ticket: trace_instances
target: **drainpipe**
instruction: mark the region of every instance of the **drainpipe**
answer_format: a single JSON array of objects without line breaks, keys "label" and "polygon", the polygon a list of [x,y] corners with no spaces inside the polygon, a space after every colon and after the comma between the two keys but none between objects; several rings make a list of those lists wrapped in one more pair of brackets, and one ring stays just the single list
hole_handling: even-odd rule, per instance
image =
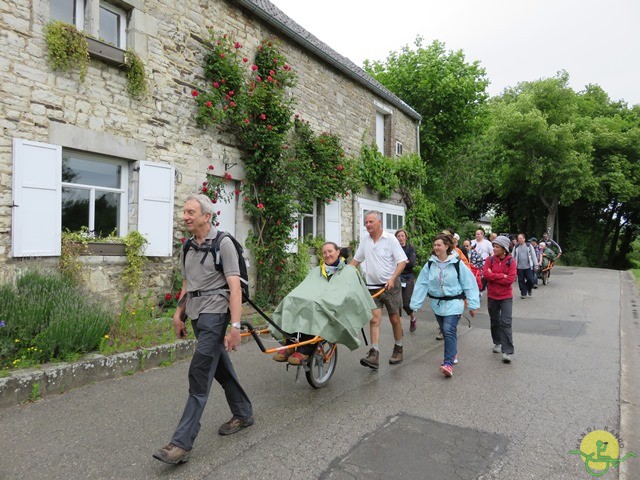
[{"label": "drainpipe", "polygon": [[[355,194],[352,191],[352,219],[353,217],[352,226],[352,241],[356,243],[359,239],[359,234],[358,211],[358,202]],[[354,252],[353,251],[352,256]]]},{"label": "drainpipe", "polygon": [[419,157],[421,153],[420,150],[420,130],[421,120],[420,118],[417,122],[416,127],[416,148],[418,155]]}]

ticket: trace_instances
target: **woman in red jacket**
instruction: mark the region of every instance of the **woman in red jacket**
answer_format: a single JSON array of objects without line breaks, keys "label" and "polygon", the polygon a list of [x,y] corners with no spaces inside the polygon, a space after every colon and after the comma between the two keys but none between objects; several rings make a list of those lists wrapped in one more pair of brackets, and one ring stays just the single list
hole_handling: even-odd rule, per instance
[{"label": "woman in red jacket", "polygon": [[512,287],[517,275],[517,266],[515,261],[509,253],[510,240],[504,236],[498,236],[492,242],[494,255],[485,260],[483,268],[484,277],[487,282],[488,310],[491,322],[491,334],[494,345],[493,353],[502,353],[502,362],[511,363],[514,352],[512,329],[512,316],[513,298]]}]

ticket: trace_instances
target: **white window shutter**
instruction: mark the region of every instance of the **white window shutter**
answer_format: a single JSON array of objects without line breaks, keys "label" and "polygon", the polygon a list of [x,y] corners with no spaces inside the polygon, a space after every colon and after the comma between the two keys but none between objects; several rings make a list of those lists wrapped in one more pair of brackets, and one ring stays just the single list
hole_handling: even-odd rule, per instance
[{"label": "white window shutter", "polygon": [[325,204],[324,212],[325,214],[325,240],[335,242],[338,246],[342,246],[341,233],[341,203],[338,199],[329,203]]},{"label": "white window shutter", "polygon": [[61,194],[62,150],[60,146],[13,138],[13,164],[12,187],[13,198],[12,219],[12,257],[41,256],[59,256],[61,251]]},{"label": "white window shutter", "polygon": [[[229,233],[235,237],[236,225],[236,217],[237,197],[235,194],[235,182],[229,181],[223,185],[224,196],[231,199],[229,202],[219,201],[212,206],[217,215],[216,222],[220,225],[216,225],[218,229]],[[221,212],[218,216],[217,212]]]},{"label": "white window shutter", "polygon": [[295,224],[290,233],[290,243],[287,244],[285,248],[286,252],[291,253],[298,253],[298,246],[297,242],[299,234],[299,223],[300,219],[298,219]]},{"label": "white window shutter", "polygon": [[141,161],[139,174],[138,231],[147,239],[148,243],[145,247],[145,255],[166,257],[172,255],[173,235],[174,195],[174,167],[167,164],[156,163]]}]

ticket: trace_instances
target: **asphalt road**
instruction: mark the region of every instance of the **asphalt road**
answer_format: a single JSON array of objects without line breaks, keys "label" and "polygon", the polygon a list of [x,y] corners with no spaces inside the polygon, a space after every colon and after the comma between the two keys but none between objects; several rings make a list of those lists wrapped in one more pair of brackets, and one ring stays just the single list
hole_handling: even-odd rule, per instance
[{"label": "asphalt road", "polygon": [[252,342],[244,345],[232,356],[241,381],[254,403],[256,424],[234,436],[220,437],[216,429],[231,417],[219,387],[214,386],[190,462],[174,468],[152,459],[151,452],[167,443],[181,413],[186,396],[188,362],[99,383],[29,404],[0,411],[0,479],[287,479],[310,478],[341,479],[591,479],[578,455],[567,453],[577,447],[588,430],[608,428],[620,434],[621,453],[636,452],[639,458],[630,458],[601,477],[640,479],[639,370],[640,325],[638,318],[638,296],[627,273],[604,270],[557,267],[548,286],[539,285],[532,298],[514,300],[514,363],[506,366],[492,350],[485,299],[480,314],[469,329],[464,318],[459,327],[459,363],[451,380],[438,373],[443,347],[434,337],[437,328],[430,310],[421,311],[417,332],[405,336],[405,361],[397,366],[387,365],[393,342],[386,319],[381,338],[381,368],[377,373],[358,364],[366,352],[365,346],[354,352],[340,347],[337,371],[325,389],[313,390],[302,374],[296,383],[294,368],[289,371],[260,352]]}]

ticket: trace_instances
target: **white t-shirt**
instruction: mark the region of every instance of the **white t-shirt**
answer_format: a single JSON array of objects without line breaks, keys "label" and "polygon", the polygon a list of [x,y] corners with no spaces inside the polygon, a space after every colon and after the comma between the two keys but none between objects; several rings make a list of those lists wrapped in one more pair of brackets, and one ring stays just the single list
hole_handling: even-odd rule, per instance
[{"label": "white t-shirt", "polygon": [[476,244],[476,249],[481,255],[484,260],[493,255],[493,250],[492,243],[485,238],[481,242],[472,241],[472,245]]},{"label": "white t-shirt", "polygon": [[408,259],[399,242],[395,236],[383,230],[382,235],[375,243],[369,234],[363,236],[353,259],[361,263],[366,261],[366,265],[364,269],[365,280],[368,285],[378,285],[385,284],[392,276],[396,268],[399,263],[405,263]]}]

